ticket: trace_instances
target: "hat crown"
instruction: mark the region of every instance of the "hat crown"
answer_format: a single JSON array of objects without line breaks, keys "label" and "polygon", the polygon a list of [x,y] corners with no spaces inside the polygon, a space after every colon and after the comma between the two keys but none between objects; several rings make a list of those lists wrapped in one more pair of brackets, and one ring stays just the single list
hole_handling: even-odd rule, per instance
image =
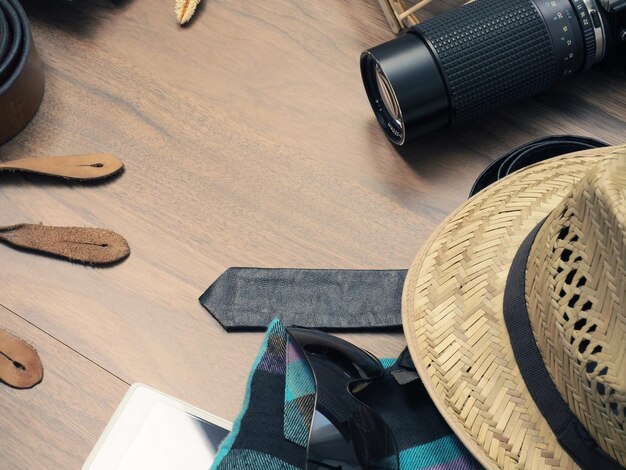
[{"label": "hat crown", "polygon": [[528,261],[526,275],[526,299],[533,333],[545,365],[561,396],[601,448],[622,465],[626,464],[626,159],[618,156],[599,163],[582,179],[545,220],[535,239]]}]

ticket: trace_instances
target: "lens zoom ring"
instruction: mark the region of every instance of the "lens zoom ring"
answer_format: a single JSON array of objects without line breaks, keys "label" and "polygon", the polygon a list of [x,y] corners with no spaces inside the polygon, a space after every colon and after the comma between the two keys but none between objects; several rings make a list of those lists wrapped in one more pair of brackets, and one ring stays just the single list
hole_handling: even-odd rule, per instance
[{"label": "lens zoom ring", "polygon": [[465,6],[429,20],[414,27],[414,31],[421,35],[429,42],[439,59],[441,68],[448,85],[452,109],[452,122],[456,123],[473,119],[479,115],[510,103],[526,98],[551,86],[556,80],[556,69],[552,41],[544,21],[531,0],[478,0]]}]

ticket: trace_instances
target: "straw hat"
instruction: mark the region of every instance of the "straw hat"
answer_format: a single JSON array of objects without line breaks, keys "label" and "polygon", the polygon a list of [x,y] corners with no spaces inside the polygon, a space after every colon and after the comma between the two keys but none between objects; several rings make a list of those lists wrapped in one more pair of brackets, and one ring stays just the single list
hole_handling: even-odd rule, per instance
[{"label": "straw hat", "polygon": [[477,194],[447,218],[426,243],[410,268],[403,292],[403,324],[411,355],[426,387],[442,415],[469,450],[486,468],[619,468],[626,465],[626,146],[590,150],[555,158],[514,173]]}]

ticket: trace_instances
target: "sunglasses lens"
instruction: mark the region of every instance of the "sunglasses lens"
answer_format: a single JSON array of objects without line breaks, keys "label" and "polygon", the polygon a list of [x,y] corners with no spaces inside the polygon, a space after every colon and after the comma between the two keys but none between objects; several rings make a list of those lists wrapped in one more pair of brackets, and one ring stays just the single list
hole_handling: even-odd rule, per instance
[{"label": "sunglasses lens", "polygon": [[349,423],[349,427],[353,440],[353,444],[361,466],[365,469],[378,469],[395,470],[399,469],[399,460],[397,447],[393,435],[386,424],[379,416],[363,405],[361,405],[354,413]]},{"label": "sunglasses lens", "polygon": [[289,328],[289,331],[293,336],[309,358],[314,358],[319,360],[329,361],[342,370],[347,377],[353,380],[373,380],[379,378],[383,375],[383,369],[381,364],[375,357],[363,350],[339,338],[318,331],[299,328]]},{"label": "sunglasses lens", "polygon": [[399,459],[395,440],[384,422],[374,413],[366,407],[360,406],[354,413],[348,424],[351,436],[350,443],[343,436],[325,416],[318,411],[315,415],[314,426],[308,451],[308,457],[307,470],[339,469],[344,470],[399,470]]},{"label": "sunglasses lens", "polygon": [[362,468],[352,443],[347,441],[335,426],[320,412],[317,410],[314,416],[313,427],[307,455],[307,470],[323,470],[327,469],[358,470]]},{"label": "sunglasses lens", "polygon": [[364,384],[382,377],[384,370],[378,359],[365,351],[341,339],[318,331],[290,327],[289,331],[305,353],[315,374],[317,386],[317,408],[336,428],[346,442],[351,444],[361,469],[378,469],[399,470],[398,450],[392,433],[385,422],[374,412],[353,396],[351,392],[355,385]]}]

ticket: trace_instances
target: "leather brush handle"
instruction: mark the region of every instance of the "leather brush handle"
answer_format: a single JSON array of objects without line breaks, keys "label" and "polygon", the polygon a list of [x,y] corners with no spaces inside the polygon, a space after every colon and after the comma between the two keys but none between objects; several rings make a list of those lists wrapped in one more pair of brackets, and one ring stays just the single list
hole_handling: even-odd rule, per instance
[{"label": "leather brush handle", "polygon": [[64,156],[46,157],[29,157],[0,164],[0,170],[23,171],[44,175],[62,177],[67,179],[80,180],[93,180],[105,178],[114,174],[122,170],[124,166],[123,162],[119,158],[114,155],[106,153],[96,153],[91,154]]},{"label": "leather brush handle", "polygon": [[112,231],[98,228],[72,227],[57,227],[29,224],[21,224],[0,228],[0,240],[17,247],[49,254],[70,260],[87,264],[110,264],[122,260],[130,254],[130,249],[125,239],[120,235]]}]

